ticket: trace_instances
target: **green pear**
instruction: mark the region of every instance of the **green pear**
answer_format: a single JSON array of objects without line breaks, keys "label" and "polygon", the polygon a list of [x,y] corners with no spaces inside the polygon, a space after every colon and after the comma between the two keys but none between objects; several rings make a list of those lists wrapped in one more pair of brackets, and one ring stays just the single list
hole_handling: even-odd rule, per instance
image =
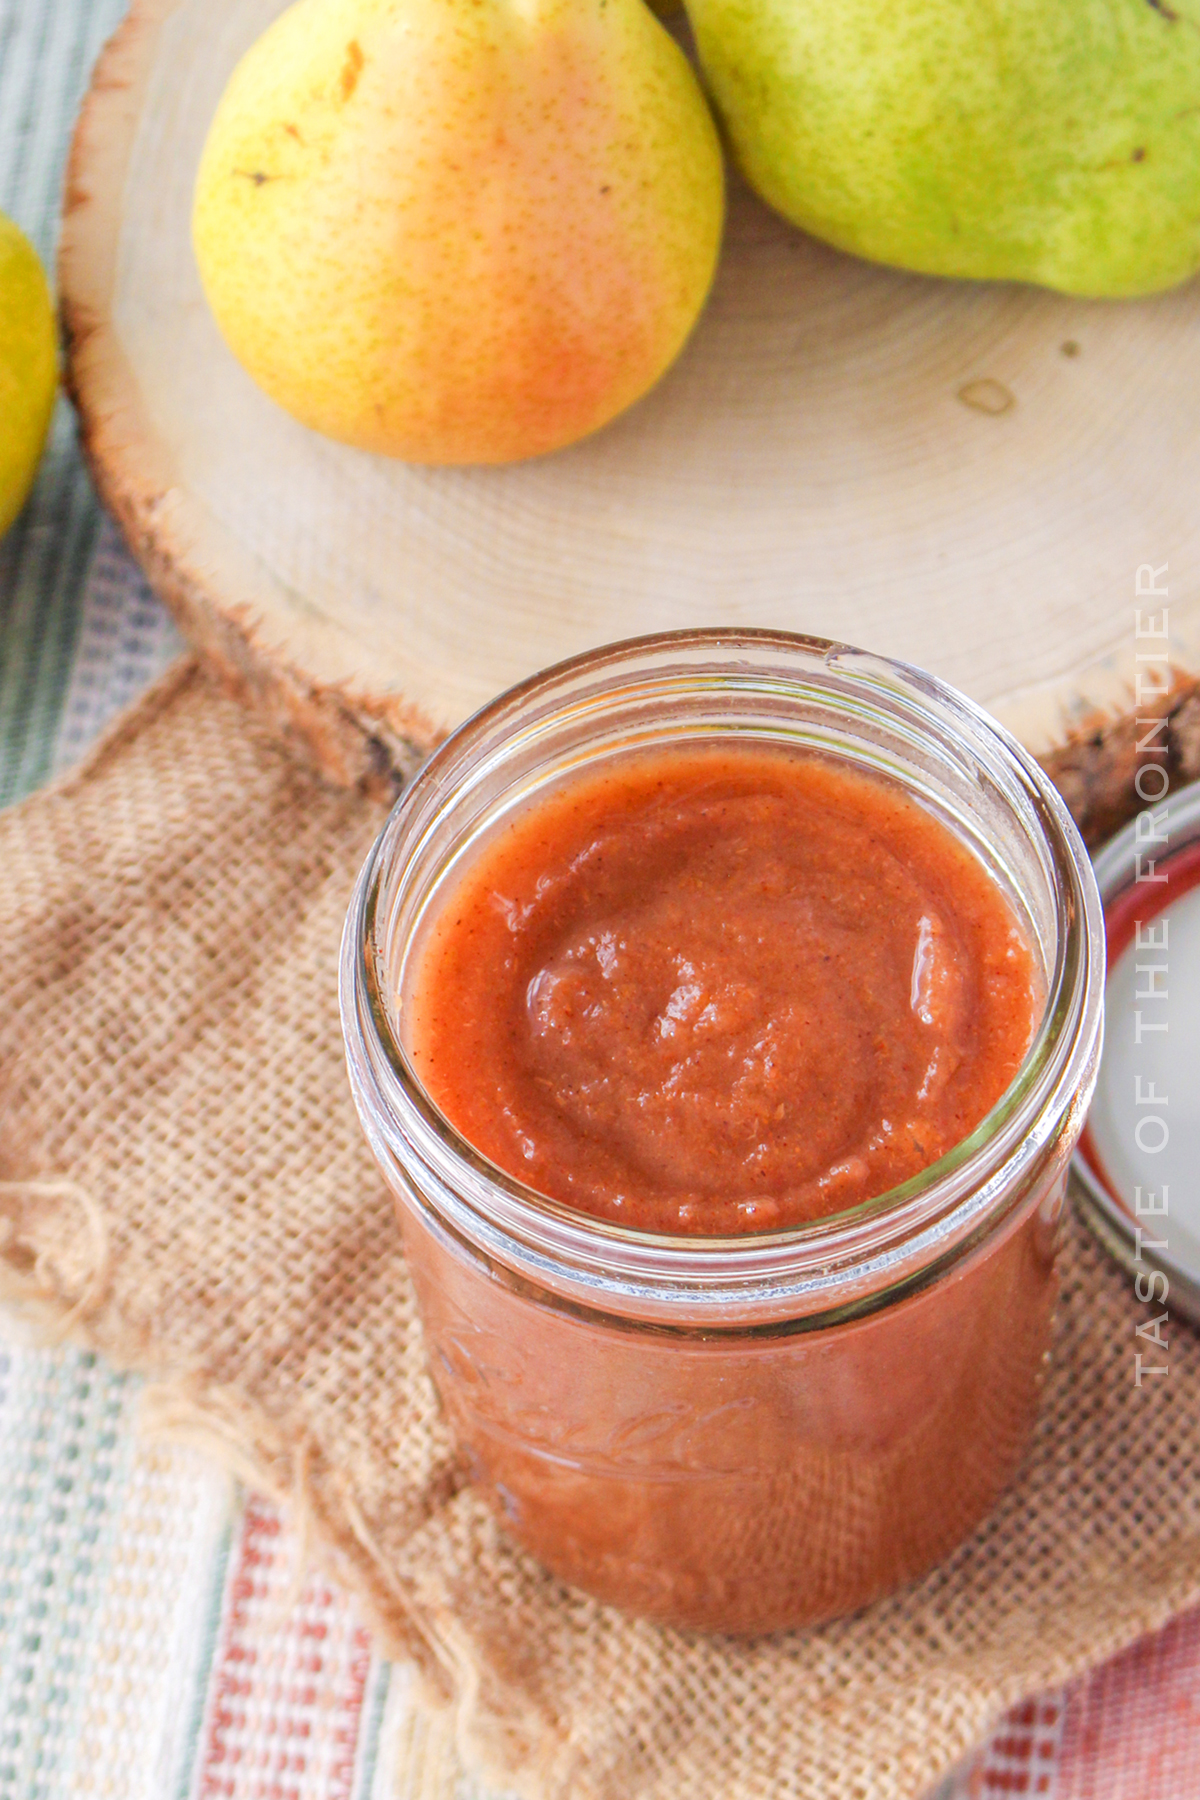
[{"label": "green pear", "polygon": [[1200,265],[1200,0],[687,0],[701,63],[745,175],[763,198],[792,221],[836,246],[874,260],[937,275],[1029,281],[1081,296],[1143,295],[1185,281]]}]

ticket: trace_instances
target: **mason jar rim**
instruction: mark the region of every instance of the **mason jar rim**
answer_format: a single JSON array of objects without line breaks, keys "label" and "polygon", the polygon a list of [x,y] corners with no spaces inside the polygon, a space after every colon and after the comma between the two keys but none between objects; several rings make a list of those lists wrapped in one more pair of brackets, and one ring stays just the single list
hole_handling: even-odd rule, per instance
[{"label": "mason jar rim", "polygon": [[[802,1316],[824,1322],[926,1284],[990,1234],[1026,1192],[1066,1124],[1082,1123],[1098,1062],[1104,967],[1102,911],[1087,852],[1058,791],[1028,751],[972,701],[921,669],[828,639],[768,630],[711,628],[649,635],[600,647],[536,673],[479,709],[438,748],[400,798],[364,864],[349,909],[342,943],[340,997],[351,1084],[359,1114],[377,1158],[443,1230],[474,1252],[589,1308],[640,1318],[718,1322],[731,1308],[770,1320]],[[790,676],[768,658],[791,659],[794,690],[820,685],[815,664],[836,676],[845,700],[884,713],[888,703],[911,734],[936,707],[963,737],[940,748],[971,756],[970,736],[985,747],[1040,823],[1054,873],[1055,953],[1039,1025],[1013,1082],[973,1132],[904,1184],[822,1219],[727,1237],[667,1235],[587,1215],[526,1185],[476,1151],[426,1093],[395,1027],[385,980],[377,917],[383,883],[404,856],[424,803],[436,824],[461,790],[465,771],[501,767],[515,744],[575,708],[604,710],[605,696],[637,694],[639,669],[647,686],[660,693],[673,667],[680,691],[713,683],[721,692],[785,693]]]}]

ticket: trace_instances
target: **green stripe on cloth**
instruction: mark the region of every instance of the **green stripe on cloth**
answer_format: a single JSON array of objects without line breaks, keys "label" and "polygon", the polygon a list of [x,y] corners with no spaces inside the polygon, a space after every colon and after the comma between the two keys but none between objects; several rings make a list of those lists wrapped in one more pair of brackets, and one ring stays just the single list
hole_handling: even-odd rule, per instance
[{"label": "green stripe on cloth", "polygon": [[79,1668],[89,1618],[111,1557],[113,1521],[127,1480],[132,1438],[122,1427],[136,1385],[89,1354],[69,1350],[52,1357],[0,1346],[0,1373],[4,1378],[7,1402],[0,1411],[0,1641],[0,1800],[38,1800],[63,1791],[58,1781],[78,1733],[77,1711],[88,1703]]},{"label": "green stripe on cloth", "polygon": [[[81,593],[98,527],[98,506],[77,450],[73,415],[64,399],[56,411],[50,446],[28,507],[0,547],[0,806],[21,796],[46,779],[79,623]],[[0,0],[0,207],[26,230],[48,267],[52,264],[64,167],[73,121],[97,52],[125,12],[124,0]]]},{"label": "green stripe on cloth", "polygon": [[97,502],[75,445],[73,420],[61,402],[55,418],[51,447],[31,501],[0,549],[0,806],[35,789],[49,774],[56,730],[70,675],[80,619],[83,588],[100,523]]},{"label": "green stripe on cloth", "polygon": [[202,1639],[194,1667],[192,1684],[187,1703],[186,1726],[174,1772],[173,1793],[164,1793],[162,1800],[188,1800],[195,1788],[195,1775],[210,1679],[215,1660],[226,1573],[232,1544],[232,1529],[228,1524],[222,1533],[218,1550],[209,1570],[207,1602],[203,1616]]},{"label": "green stripe on cloth", "polygon": [[352,1800],[372,1800],[379,1761],[380,1741],[391,1673],[390,1665],[378,1658],[374,1658],[363,1709]]},{"label": "green stripe on cloth", "polygon": [[11,1317],[0,1309],[0,1738],[0,1800],[72,1800],[108,1794],[123,1800],[172,1800],[192,1792],[197,1726],[208,1694],[230,1536],[232,1484],[223,1472],[193,1449],[145,1438],[133,1427],[143,1382],[116,1372],[102,1358],[72,1349],[39,1350],[12,1336]]}]

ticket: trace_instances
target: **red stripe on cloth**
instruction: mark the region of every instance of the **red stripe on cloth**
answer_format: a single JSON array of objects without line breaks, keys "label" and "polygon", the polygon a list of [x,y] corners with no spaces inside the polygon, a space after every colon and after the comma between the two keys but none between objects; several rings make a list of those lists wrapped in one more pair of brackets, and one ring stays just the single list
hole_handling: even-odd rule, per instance
[{"label": "red stripe on cloth", "polygon": [[992,1737],[959,1774],[947,1800],[1004,1800],[1008,1796],[1021,1796],[1025,1800],[1060,1800],[1056,1782],[1063,1714],[1062,1696],[1055,1691],[1024,1703],[1008,1713]]},{"label": "red stripe on cloth", "polygon": [[247,1500],[228,1574],[219,1646],[210,1676],[200,1763],[194,1790],[199,1800],[351,1800],[364,1697],[371,1661],[370,1641],[346,1599],[317,1577],[307,1582],[296,1601],[291,1595],[294,1549],[273,1506],[253,1495]]},{"label": "red stripe on cloth", "polygon": [[1200,1610],[1183,1615],[1154,1636],[1142,1640],[1066,1689],[1060,1766],[1054,1800],[1195,1800],[1200,1793]]},{"label": "red stripe on cloth", "polygon": [[1030,1800],[1196,1800],[1200,1793],[1200,1613],[1200,1609],[1182,1616],[1060,1691],[1027,1702],[1008,1713],[992,1737],[940,1791],[940,1800],[1001,1800],[1005,1796],[1028,1796]]}]

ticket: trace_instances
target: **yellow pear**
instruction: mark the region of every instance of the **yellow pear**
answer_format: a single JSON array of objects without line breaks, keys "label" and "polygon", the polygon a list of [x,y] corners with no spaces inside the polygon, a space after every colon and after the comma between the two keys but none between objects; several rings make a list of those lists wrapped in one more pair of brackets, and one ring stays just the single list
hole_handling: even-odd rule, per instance
[{"label": "yellow pear", "polygon": [[264,390],[298,419],[334,438],[410,461],[495,464],[551,451],[596,430],[643,395],[676,357],[706,299],[718,253],[723,215],[723,167],[715,127],[686,57],[641,0],[299,0],[255,43],[234,72],[210,130],[197,178],[193,232],[203,287],[230,348]]},{"label": "yellow pear", "polygon": [[52,303],[45,276],[32,245],[13,221],[0,213],[0,537],[8,530],[27,498],[38,467],[51,418],[58,383],[57,340]]}]

